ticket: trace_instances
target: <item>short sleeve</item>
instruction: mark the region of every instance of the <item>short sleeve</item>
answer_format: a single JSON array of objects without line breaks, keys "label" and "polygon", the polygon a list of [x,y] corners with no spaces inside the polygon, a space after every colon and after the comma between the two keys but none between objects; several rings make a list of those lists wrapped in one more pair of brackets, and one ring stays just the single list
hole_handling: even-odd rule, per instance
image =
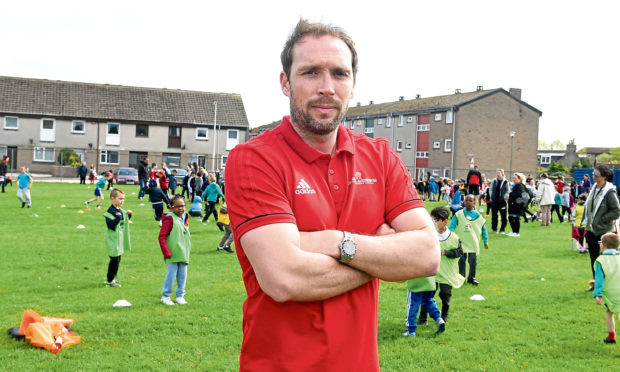
[{"label": "short sleeve", "polygon": [[273,148],[265,149],[270,151],[261,151],[261,146],[255,147],[246,144],[237,146],[231,152],[227,161],[225,178],[226,182],[226,198],[231,224],[236,238],[240,238],[245,232],[264,225],[276,223],[296,223],[282,179],[282,172],[275,169],[268,156],[274,156]]},{"label": "short sleeve", "polygon": [[385,214],[387,223],[391,223],[394,218],[406,211],[415,208],[424,207],[423,201],[418,197],[416,189],[414,188],[411,176],[408,170],[396,152],[391,147],[387,146],[384,151],[386,151],[386,193]]}]

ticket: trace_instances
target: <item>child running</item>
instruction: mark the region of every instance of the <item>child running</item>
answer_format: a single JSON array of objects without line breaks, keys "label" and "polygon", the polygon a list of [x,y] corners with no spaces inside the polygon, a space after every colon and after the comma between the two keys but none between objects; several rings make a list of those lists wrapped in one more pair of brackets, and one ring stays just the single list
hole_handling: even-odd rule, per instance
[{"label": "child running", "polygon": [[601,248],[602,252],[595,262],[594,296],[598,305],[604,304],[606,312],[606,320],[608,328],[608,336],[604,340],[605,343],[616,343],[615,320],[615,314],[618,314],[620,322],[620,253],[618,249],[620,245],[620,237],[614,233],[606,233],[601,238]]},{"label": "child running", "polygon": [[97,201],[97,204],[96,208],[99,209],[104,199],[102,192],[102,191],[105,187],[107,181],[110,177],[110,173],[106,173],[105,176],[98,179],[96,184],[95,185],[95,189],[94,193],[95,197],[89,200],[84,202],[85,206],[86,206],[85,210],[90,210],[89,205],[90,202]]},{"label": "child running", "polygon": [[159,222],[160,227],[162,223],[161,220],[163,215],[164,205],[170,205],[170,201],[166,193],[162,189],[158,187],[156,180],[152,179],[149,182],[149,188],[144,192],[149,194],[149,201],[151,202],[154,213],[155,220]]},{"label": "child running", "polygon": [[[463,285],[465,278],[459,272],[458,260],[463,254],[460,238],[455,233],[450,231],[447,227],[448,222],[450,218],[450,211],[445,207],[436,207],[431,212],[431,217],[433,220],[437,231],[440,244],[441,254],[440,268],[435,278],[437,284],[434,293],[439,289],[439,297],[442,301],[441,314],[441,318],[446,322],[448,321],[452,288],[459,288]],[[427,312],[423,309],[420,313],[418,324],[427,324]]]},{"label": "child running", "polygon": [[188,224],[188,215],[185,211],[185,202],[183,196],[177,194],[171,198],[172,211],[163,216],[158,240],[167,266],[167,271],[164,282],[160,301],[166,305],[172,306],[175,303],[170,299],[175,279],[177,280],[176,297],[176,303],[184,306],[188,302],[184,299],[187,274],[187,268],[189,261],[191,246],[190,234]]},{"label": "child running", "polygon": [[220,209],[217,225],[224,234],[218,246],[217,251],[223,250],[229,253],[235,253],[230,247],[234,240],[232,230],[230,226],[230,221],[229,216],[227,212],[227,207],[225,203],[223,203]]},{"label": "child running", "polygon": [[129,225],[129,220],[132,215],[132,211],[122,209],[121,207],[125,199],[124,191],[117,189],[113,189],[110,194],[110,200],[112,204],[104,214],[106,222],[107,228],[105,232],[105,244],[108,256],[110,257],[107,274],[107,282],[104,283],[111,287],[120,287],[121,285],[116,279],[122,255],[125,250],[131,251]]}]

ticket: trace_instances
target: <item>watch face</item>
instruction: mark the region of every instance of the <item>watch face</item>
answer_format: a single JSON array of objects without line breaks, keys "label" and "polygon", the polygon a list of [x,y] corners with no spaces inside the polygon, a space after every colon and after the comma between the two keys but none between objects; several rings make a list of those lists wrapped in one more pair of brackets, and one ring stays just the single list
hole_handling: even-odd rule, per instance
[{"label": "watch face", "polygon": [[356,246],[354,242],[349,240],[343,242],[343,251],[346,255],[351,256],[353,256],[356,252]]}]

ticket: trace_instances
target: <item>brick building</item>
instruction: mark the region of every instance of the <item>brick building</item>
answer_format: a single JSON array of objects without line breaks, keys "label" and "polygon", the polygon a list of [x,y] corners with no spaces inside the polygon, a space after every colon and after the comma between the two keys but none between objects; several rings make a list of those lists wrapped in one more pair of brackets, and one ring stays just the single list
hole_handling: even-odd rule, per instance
[{"label": "brick building", "polygon": [[512,171],[536,174],[539,120],[541,111],[521,100],[521,89],[511,88],[509,92],[501,88],[489,90],[478,87],[476,91],[463,93],[458,90],[450,95],[406,100],[402,96],[398,101],[378,104],[358,105],[348,109],[343,124],[355,131],[373,137],[384,137],[389,139],[392,146],[399,154],[412,175],[419,179],[428,172],[435,176],[455,178],[465,178],[473,158],[481,171],[491,178],[495,176],[495,169],[504,168],[508,173],[512,165]]},{"label": "brick building", "polygon": [[216,93],[84,83],[10,77],[0,77],[0,156],[6,154],[10,156],[12,170],[24,164],[34,173],[58,173],[57,157],[62,148],[72,149],[88,164],[95,164],[98,170],[109,169],[115,170],[119,167],[137,167],[139,161],[148,156],[151,162],[166,162],[170,168],[183,167],[191,162],[196,162],[208,169],[224,167],[228,152],[237,144],[247,140],[249,125],[241,97],[237,94]]}]

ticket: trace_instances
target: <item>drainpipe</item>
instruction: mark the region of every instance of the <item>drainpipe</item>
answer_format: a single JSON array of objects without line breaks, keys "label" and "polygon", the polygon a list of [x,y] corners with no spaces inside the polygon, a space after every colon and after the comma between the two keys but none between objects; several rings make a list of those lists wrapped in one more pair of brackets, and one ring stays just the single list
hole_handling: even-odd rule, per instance
[{"label": "drainpipe", "polygon": [[456,117],[456,113],[457,112],[452,109],[453,115],[453,124],[452,122],[453,128],[452,133],[452,137],[451,152],[452,150],[451,159],[451,165],[450,170],[451,168],[451,173],[450,177],[453,181],[455,179],[454,176],[454,164],[455,142],[455,135]]},{"label": "drainpipe", "polygon": [[417,183],[418,178],[417,171],[417,131],[418,121],[419,115],[416,115],[416,121],[414,124],[413,148],[414,156],[414,178]]}]

